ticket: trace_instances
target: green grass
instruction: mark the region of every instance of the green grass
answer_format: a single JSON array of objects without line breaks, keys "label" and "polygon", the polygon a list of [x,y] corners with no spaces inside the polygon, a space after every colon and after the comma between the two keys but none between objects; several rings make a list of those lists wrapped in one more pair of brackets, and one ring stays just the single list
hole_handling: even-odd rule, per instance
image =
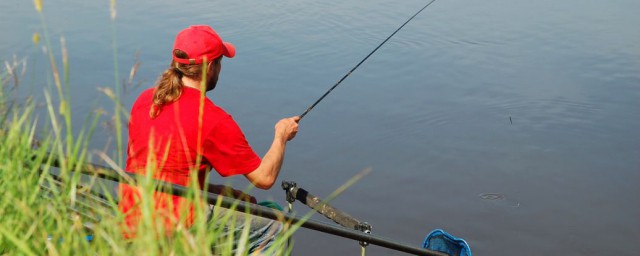
[{"label": "green grass", "polygon": [[[39,142],[39,147],[34,148],[35,123],[33,117],[33,107],[30,105],[21,110],[15,109],[8,112],[10,116],[1,124],[3,128],[0,144],[0,191],[4,191],[0,199],[0,254],[7,255],[79,255],[132,255],[136,254],[151,255],[209,255],[214,245],[225,244],[232,245],[228,241],[240,239],[237,237],[221,236],[222,226],[208,225],[204,214],[199,214],[191,228],[180,227],[171,235],[163,235],[164,224],[156,222],[150,215],[154,210],[152,196],[155,190],[156,182],[148,176],[136,181],[142,189],[142,201],[140,205],[143,215],[138,228],[138,236],[133,239],[123,239],[120,223],[124,217],[117,209],[115,198],[111,198],[107,188],[94,177],[80,177],[77,171],[80,165],[69,161],[59,166],[67,166],[56,170],[63,178],[56,181],[51,173],[52,166],[55,156],[47,150],[61,143],[55,136],[45,136]],[[194,202],[199,212],[204,212],[203,196],[192,186],[187,196]],[[217,253],[223,255],[232,255],[232,246],[221,247]],[[228,224],[236,215],[228,214],[216,218]],[[286,236],[279,239],[280,247],[276,254],[288,254],[283,246]],[[103,193],[107,198],[96,198],[95,191]],[[93,236],[91,243],[85,238],[89,235]]]},{"label": "green grass", "polygon": [[[85,125],[76,135],[70,128],[72,121],[68,102],[64,92],[59,94],[63,97],[57,100],[62,102],[58,108],[53,107],[54,99],[45,91],[47,117],[37,119],[35,103],[29,102],[13,103],[17,100],[12,98],[10,72],[1,72],[0,77],[0,134],[0,203],[0,255],[137,255],[210,255],[214,246],[218,255],[245,255],[249,252],[233,253],[232,240],[246,241],[247,229],[238,236],[222,236],[222,225],[209,225],[204,214],[197,214],[193,227],[186,227],[176,224],[177,230],[170,235],[164,233],[165,224],[152,217],[155,207],[152,198],[158,184],[150,175],[131,181],[143,189],[141,203],[142,217],[139,223],[137,236],[131,240],[123,238],[122,221],[124,215],[117,210],[117,199],[111,193],[113,186],[92,175],[81,175],[88,160],[88,146],[101,114],[90,114]],[[194,203],[197,212],[204,213],[207,206],[202,193],[195,185],[190,187],[186,197]],[[285,244],[292,232],[283,232],[269,252],[278,255],[285,255],[290,253]],[[235,213],[215,216],[224,223],[234,223]],[[116,168],[121,167],[105,153],[97,154]],[[86,236],[93,236],[89,242]],[[194,179],[190,184],[198,184]]]},{"label": "green grass", "polygon": [[[147,171],[147,175],[130,181],[121,176],[121,182],[133,183],[141,188],[141,199],[139,203],[142,215],[138,225],[136,238],[124,239],[122,222],[124,218],[117,205],[118,198],[113,192],[114,184],[87,173],[87,165],[91,160],[91,156],[96,156],[121,175],[124,161],[123,126],[128,116],[120,101],[121,93],[118,73],[114,71],[115,83],[112,87],[97,88],[113,101],[115,107],[113,116],[105,116],[103,111],[90,111],[80,131],[73,131],[72,123],[68,54],[64,38],[60,38],[61,60],[56,60],[51,50],[46,51],[46,56],[50,63],[50,70],[38,70],[32,73],[48,73],[47,83],[54,92],[46,89],[43,96],[45,100],[44,110],[29,98],[25,100],[18,100],[15,94],[27,63],[15,61],[6,64],[0,74],[0,255],[248,255],[247,251],[232,252],[234,241],[240,241],[238,247],[246,246],[249,225],[238,234],[223,235],[223,226],[208,224],[205,214],[196,214],[195,222],[189,227],[182,226],[180,220],[175,224],[176,230],[169,235],[164,232],[165,225],[156,218],[152,217],[155,209],[153,196],[159,185],[151,176],[154,171]],[[102,150],[90,155],[90,141],[100,121],[104,118],[114,120],[116,149],[112,156]],[[284,222],[285,228],[277,237],[273,246],[263,253],[267,255],[290,255],[293,244],[287,245],[288,241],[301,226],[302,222],[293,225]],[[204,213],[207,206],[203,192],[196,187],[196,175],[190,175],[193,179],[185,197],[193,203],[198,213]],[[47,24],[40,0],[35,0],[34,4],[42,23],[42,35],[34,33],[33,43],[37,45],[42,41],[47,49],[53,49],[47,30]],[[110,4],[114,56],[117,55],[115,0]],[[236,223],[234,211],[227,211],[227,215],[214,213],[214,219],[222,223]],[[362,174],[356,176],[329,196],[329,201],[361,178]],[[129,79],[130,84],[137,67],[137,62],[132,69]],[[118,59],[114,57],[114,68],[118,71]],[[302,219],[309,219],[314,211],[310,211]],[[62,69],[58,68],[57,63],[62,63]]]},{"label": "green grass", "polygon": [[[68,55],[64,39],[60,40],[62,73],[51,51],[47,51],[55,93],[44,92],[46,114],[43,118],[37,116],[34,102],[17,102],[12,93],[19,82],[18,75],[9,67],[0,73],[0,178],[0,255],[210,255],[214,246],[218,255],[247,255],[247,251],[233,254],[232,240],[246,241],[247,230],[242,231],[239,237],[221,235],[223,226],[207,224],[206,214],[197,214],[193,226],[185,227],[176,222],[176,231],[169,235],[164,232],[165,225],[152,216],[154,209],[153,193],[158,185],[149,175],[134,181],[141,189],[142,199],[139,206],[142,212],[136,238],[124,239],[121,225],[124,215],[117,210],[117,196],[113,196],[113,184],[109,184],[94,176],[80,174],[89,158],[89,143],[103,113],[97,111],[88,115],[83,128],[76,132],[72,128]],[[117,169],[123,165],[122,125],[127,117],[120,102],[119,75],[115,72],[115,94],[109,88],[103,90],[114,102],[115,133],[117,148],[114,157],[100,152],[99,157]],[[199,189],[193,184],[185,197],[194,203],[197,212],[204,213],[207,206]],[[291,252],[285,245],[294,228],[280,235],[268,254],[285,255]],[[41,1],[35,0],[35,5],[42,21],[43,39],[47,49],[52,49]],[[216,215],[216,219],[226,223],[234,223],[235,214]],[[113,37],[114,56],[117,53],[114,24]],[[33,42],[38,44],[40,35],[36,34]],[[114,57],[114,67],[118,70],[118,60]],[[113,14],[116,1],[112,1],[111,9]],[[93,236],[89,242],[86,236]],[[115,14],[111,21],[115,23]]]}]

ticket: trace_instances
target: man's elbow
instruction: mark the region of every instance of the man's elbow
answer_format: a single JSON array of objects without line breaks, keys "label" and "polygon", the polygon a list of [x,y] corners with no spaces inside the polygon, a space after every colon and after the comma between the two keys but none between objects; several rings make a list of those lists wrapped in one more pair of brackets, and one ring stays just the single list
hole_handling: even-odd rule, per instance
[{"label": "man's elbow", "polygon": [[276,180],[276,178],[271,175],[266,175],[258,173],[255,171],[245,176],[254,186],[260,189],[267,190],[271,188],[274,184]]},{"label": "man's elbow", "polygon": [[263,178],[258,180],[258,181],[252,183],[256,186],[256,187],[260,189],[267,190],[271,188],[275,183],[275,178],[269,177],[265,177]]}]

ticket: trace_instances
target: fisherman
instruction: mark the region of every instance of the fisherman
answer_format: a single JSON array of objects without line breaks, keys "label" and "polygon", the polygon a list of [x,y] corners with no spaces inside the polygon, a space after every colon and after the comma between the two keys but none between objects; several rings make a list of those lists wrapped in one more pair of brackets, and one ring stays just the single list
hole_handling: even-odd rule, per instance
[{"label": "fisherman", "polygon": [[[297,135],[299,117],[284,118],[276,123],[273,141],[268,151],[261,159],[250,146],[239,126],[229,114],[204,96],[204,92],[212,91],[216,86],[221,70],[223,57],[234,58],[236,50],[232,44],[223,41],[211,27],[204,25],[197,25],[186,28],[177,34],[172,52],[172,60],[169,67],[161,76],[155,87],[145,90],[137,99],[132,107],[129,124],[128,158],[126,165],[126,172],[141,174],[151,170],[156,179],[184,186],[190,186],[191,175],[197,175],[199,188],[205,188],[207,175],[212,168],[221,176],[243,175],[258,188],[267,190],[274,184],[280,172],[287,143]],[[183,218],[187,227],[194,222],[194,207],[182,197],[157,192],[154,196],[156,218],[162,218],[166,226],[166,232],[171,232]],[[136,229],[142,211],[136,206],[141,199],[136,187],[121,184],[119,209],[125,214],[125,237],[131,238],[141,231]],[[263,221],[263,227],[250,227],[254,230],[275,227],[273,221]]]}]

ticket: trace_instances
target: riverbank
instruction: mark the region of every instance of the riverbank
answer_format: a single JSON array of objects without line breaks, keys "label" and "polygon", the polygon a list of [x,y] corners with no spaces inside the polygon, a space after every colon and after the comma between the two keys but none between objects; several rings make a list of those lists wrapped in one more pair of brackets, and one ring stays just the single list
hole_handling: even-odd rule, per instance
[{"label": "riverbank", "polygon": [[[155,216],[153,194],[158,184],[152,179],[137,179],[137,183],[141,189],[140,207],[142,214],[137,230],[145,230],[132,238],[124,239],[122,222],[125,216],[118,210],[117,199],[113,195],[113,185],[109,186],[96,176],[80,175],[80,169],[87,161],[88,150],[87,141],[91,140],[97,117],[93,117],[93,122],[77,135],[66,130],[65,117],[69,110],[61,107],[56,110],[52,105],[50,95],[46,95],[49,117],[36,117],[34,101],[17,102],[7,88],[16,88],[11,85],[10,72],[2,72],[0,77],[2,93],[0,99],[0,189],[3,193],[0,199],[0,254],[41,255],[75,255],[79,254],[116,255],[208,255],[213,253],[223,255],[236,255],[235,250],[248,244],[247,233],[226,235],[222,225],[218,226],[210,225],[205,214],[196,214],[193,225],[187,228],[178,221],[172,226],[176,229],[169,235],[158,235],[167,234],[164,219]],[[205,213],[208,206],[197,187],[190,186],[186,196],[194,203],[195,211]],[[268,251],[277,255],[290,253],[284,246],[290,233],[282,232]],[[233,223],[233,211],[227,211],[227,215],[217,216],[223,221]],[[104,153],[97,153],[105,162],[114,162]],[[246,251],[240,255],[250,254]],[[247,232],[250,227],[246,225]]]},{"label": "riverbank", "polygon": [[[74,131],[71,109],[69,73],[70,67],[64,38],[60,39],[61,52],[55,54],[47,30],[47,24],[40,1],[35,1],[35,9],[39,13],[42,23],[42,33],[34,32],[33,41],[37,49],[42,45],[50,66],[50,70],[38,70],[31,72],[51,75],[41,82],[47,81],[43,95],[31,95],[26,98],[18,97],[22,78],[29,67],[25,61],[6,62],[0,74],[0,178],[0,252],[4,255],[192,255],[239,255],[250,254],[247,249],[249,225],[244,225],[241,233],[227,235],[222,225],[210,225],[205,214],[209,206],[202,199],[201,191],[195,186],[189,187],[186,197],[192,202],[196,211],[204,214],[195,214],[193,224],[188,227],[183,224],[184,220],[176,220],[172,225],[174,232],[167,232],[166,218],[156,217],[153,196],[158,183],[148,177],[135,181],[141,192],[139,207],[142,213],[135,238],[124,238],[123,215],[118,209],[117,198],[113,184],[107,184],[96,176],[80,174],[80,167],[91,160],[91,155],[119,169],[123,164],[123,125],[126,121],[126,113],[121,109],[119,85],[99,89],[115,103],[114,115],[107,118],[113,121],[116,150],[90,152],[89,145],[104,112],[99,110],[84,110],[87,114],[83,127]],[[284,246],[291,232],[283,232],[266,252],[278,255],[290,253]],[[230,214],[217,216],[220,220],[233,223],[233,211],[226,211]],[[115,0],[110,9],[115,16]],[[118,51],[114,45],[114,56]],[[116,73],[115,80],[120,81]],[[117,68],[117,58],[114,64]]]}]

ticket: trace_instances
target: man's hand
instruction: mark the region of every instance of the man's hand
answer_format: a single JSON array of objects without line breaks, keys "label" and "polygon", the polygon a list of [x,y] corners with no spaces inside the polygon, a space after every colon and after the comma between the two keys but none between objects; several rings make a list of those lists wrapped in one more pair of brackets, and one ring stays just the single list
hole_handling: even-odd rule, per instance
[{"label": "man's hand", "polygon": [[293,116],[295,117],[286,118],[279,121],[275,126],[275,134],[276,138],[284,139],[288,141],[292,140],[296,135],[298,131],[298,122],[301,118],[298,116]]}]

